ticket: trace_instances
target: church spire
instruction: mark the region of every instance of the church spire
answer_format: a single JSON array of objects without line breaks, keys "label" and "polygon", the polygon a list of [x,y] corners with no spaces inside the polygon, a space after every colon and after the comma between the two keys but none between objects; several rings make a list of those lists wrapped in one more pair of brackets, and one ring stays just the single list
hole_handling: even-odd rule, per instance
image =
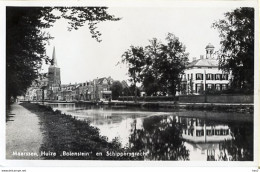
[{"label": "church spire", "polygon": [[57,66],[57,61],[55,51],[55,45],[53,49],[52,60],[52,64],[53,66]]}]

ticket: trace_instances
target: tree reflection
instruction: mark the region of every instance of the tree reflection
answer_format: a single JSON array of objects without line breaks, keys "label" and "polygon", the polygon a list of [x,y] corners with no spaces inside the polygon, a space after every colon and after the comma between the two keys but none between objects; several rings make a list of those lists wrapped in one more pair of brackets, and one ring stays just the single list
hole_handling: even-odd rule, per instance
[{"label": "tree reflection", "polygon": [[139,152],[140,151],[146,152],[148,153],[146,157],[141,157],[141,159],[158,160],[189,160],[189,152],[184,145],[183,140],[181,136],[181,124],[177,123],[175,118],[168,116],[152,116],[154,117],[145,118],[143,122],[143,129],[136,129],[136,121],[133,122],[132,127],[132,133],[129,138],[129,144],[131,151]]},{"label": "tree reflection", "polygon": [[223,151],[224,152],[223,157],[226,157],[225,154],[226,151],[229,156],[228,158],[222,158],[222,160],[239,161],[253,161],[253,144],[254,146],[253,139],[253,127],[252,123],[234,124],[230,123],[229,125],[232,133],[232,139],[224,142],[221,147],[222,147]]}]

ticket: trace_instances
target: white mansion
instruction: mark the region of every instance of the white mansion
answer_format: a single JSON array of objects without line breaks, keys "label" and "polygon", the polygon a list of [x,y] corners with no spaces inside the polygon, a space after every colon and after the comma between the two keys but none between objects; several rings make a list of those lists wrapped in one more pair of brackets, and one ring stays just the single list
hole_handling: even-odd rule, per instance
[{"label": "white mansion", "polygon": [[202,56],[201,54],[200,59],[193,58],[193,60],[187,67],[182,76],[182,81],[181,85],[182,91],[181,89],[180,94],[199,94],[207,89],[226,90],[230,84],[231,76],[230,74],[218,69],[218,59],[214,58],[214,47],[213,45],[209,43],[206,47],[206,57]]}]

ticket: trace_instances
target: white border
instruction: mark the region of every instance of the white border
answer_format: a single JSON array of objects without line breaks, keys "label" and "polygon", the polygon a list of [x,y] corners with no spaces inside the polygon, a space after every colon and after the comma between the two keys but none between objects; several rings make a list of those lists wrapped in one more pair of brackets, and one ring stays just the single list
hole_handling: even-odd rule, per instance
[{"label": "white border", "polygon": [[[258,129],[259,119],[258,115],[259,111],[259,92],[260,92],[259,87],[259,48],[259,15],[258,2],[257,0],[231,1],[181,1],[159,0],[139,1],[141,0],[127,0],[123,1],[121,0],[99,1],[93,0],[91,1],[25,1],[0,1],[0,30],[1,44],[0,48],[1,58],[0,63],[1,67],[0,72],[1,85],[0,94],[1,95],[0,106],[1,113],[0,118],[0,166],[11,167],[15,166],[18,167],[33,167],[37,166],[46,167],[75,167],[96,166],[100,167],[105,166],[146,166],[153,167],[157,166],[162,167],[168,166],[191,167],[198,166],[217,167],[215,166],[228,167],[258,167],[259,150],[257,145],[259,144],[259,127]],[[225,6],[234,7],[247,6],[255,8],[255,76],[254,115],[254,162],[243,162],[239,161],[231,162],[222,162],[188,161],[187,162],[181,161],[103,161],[97,160],[93,161],[89,160],[17,160],[6,160],[5,157],[5,85],[5,7],[8,6],[83,6],[97,6],[120,7],[155,7],[192,7],[190,8],[199,7],[227,7]]]}]

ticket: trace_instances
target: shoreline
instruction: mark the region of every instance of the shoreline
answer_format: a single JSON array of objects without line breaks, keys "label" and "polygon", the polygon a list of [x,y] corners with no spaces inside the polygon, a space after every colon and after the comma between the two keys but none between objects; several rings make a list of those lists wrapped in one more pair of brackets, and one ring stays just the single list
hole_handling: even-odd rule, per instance
[{"label": "shoreline", "polygon": [[[124,101],[101,102],[81,101],[32,101],[29,103],[60,103],[69,104],[71,103],[81,105],[102,105],[115,106],[120,107],[118,106],[127,107],[134,107],[155,108],[169,109],[184,110],[207,110],[212,111],[227,112],[248,113],[254,113],[254,104],[252,103],[183,103],[171,101],[167,102],[142,102]],[[23,102],[28,102],[26,101],[20,101]]]}]

